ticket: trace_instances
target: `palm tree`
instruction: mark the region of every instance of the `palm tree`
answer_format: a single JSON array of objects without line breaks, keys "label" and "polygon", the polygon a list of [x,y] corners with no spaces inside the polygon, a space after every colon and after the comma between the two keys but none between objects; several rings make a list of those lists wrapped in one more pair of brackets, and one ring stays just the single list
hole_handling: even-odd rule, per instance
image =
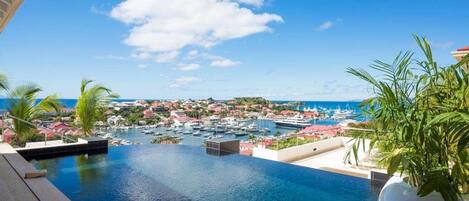
[{"label": "palm tree", "polygon": [[82,79],[80,91],[81,93],[78,99],[76,107],[76,114],[78,123],[82,130],[85,135],[91,135],[95,127],[95,124],[98,119],[103,111],[102,108],[107,107],[107,105],[112,98],[117,98],[118,96],[117,94],[113,94],[110,89],[98,84],[88,87],[89,84],[93,82],[92,80]]},{"label": "palm tree", "polygon": [[31,123],[33,120],[37,119],[46,112],[60,112],[61,105],[56,95],[51,95],[44,98],[39,101],[37,98],[38,93],[43,90],[41,88],[35,85],[30,84],[26,85],[19,86],[9,92],[9,108],[8,110],[9,114],[13,119],[13,129],[17,135],[17,143],[22,144],[37,137],[36,133],[37,131],[35,125]]},{"label": "palm tree", "polygon": [[439,192],[446,201],[455,201],[461,198],[461,194],[469,192],[469,75],[460,67],[469,62],[469,55],[457,64],[441,68],[433,58],[431,49],[427,39],[415,36],[417,43],[425,56],[425,60],[414,60],[411,52],[399,54],[392,63],[377,61],[370,67],[381,73],[381,76],[374,76],[364,70],[349,68],[348,72],[365,81],[372,86],[375,96],[362,102],[362,109],[372,118],[374,132],[355,133],[355,142],[348,154],[348,159],[352,153],[357,161],[357,151],[364,139],[371,139],[370,148],[377,147],[381,153],[377,156],[380,164],[386,167],[388,174],[393,175],[396,171],[408,177],[408,183],[417,188],[419,196],[425,196],[434,191]]},{"label": "palm tree", "polygon": [[0,90],[4,90],[4,91],[8,90],[8,80],[6,76],[7,75],[5,75],[1,73],[0,74]]}]

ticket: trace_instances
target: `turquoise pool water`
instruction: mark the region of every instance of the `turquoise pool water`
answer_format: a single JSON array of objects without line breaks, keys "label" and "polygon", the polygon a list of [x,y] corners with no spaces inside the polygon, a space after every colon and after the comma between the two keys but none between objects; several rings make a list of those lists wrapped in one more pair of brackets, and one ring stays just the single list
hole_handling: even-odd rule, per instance
[{"label": "turquoise pool water", "polygon": [[66,157],[35,161],[31,161],[37,168],[48,169],[47,177],[53,183],[72,200],[94,201],[107,200],[203,200],[209,201],[260,200],[277,200],[281,201],[296,200],[321,201],[371,201],[377,200],[378,190],[370,184],[369,180],[332,173],[234,154],[223,156],[215,156],[206,154],[204,148],[182,145],[141,145],[137,146],[124,146],[110,148],[108,154],[70,156]]}]

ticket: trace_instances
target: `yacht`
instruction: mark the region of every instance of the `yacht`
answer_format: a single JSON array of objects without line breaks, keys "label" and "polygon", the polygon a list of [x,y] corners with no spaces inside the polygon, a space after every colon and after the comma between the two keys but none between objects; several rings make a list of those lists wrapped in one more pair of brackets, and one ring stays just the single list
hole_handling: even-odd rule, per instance
[{"label": "yacht", "polygon": [[237,137],[244,136],[248,135],[248,133],[243,131],[239,131],[241,132],[235,133],[236,138]]},{"label": "yacht", "polygon": [[334,113],[331,118],[334,119],[347,119],[352,117],[353,115],[353,110],[342,110],[339,108],[334,111]]},{"label": "yacht", "polygon": [[193,134],[193,136],[201,136],[201,135],[200,131],[195,131]]},{"label": "yacht", "polygon": [[313,125],[306,119],[305,119],[303,115],[294,115],[296,116],[285,118],[286,119],[275,120],[274,123],[279,127],[284,127],[299,128],[303,128]]},{"label": "yacht", "polygon": [[256,132],[260,131],[257,129],[257,125],[254,123],[250,124],[247,128],[246,131],[251,132]]},{"label": "yacht", "polygon": [[152,134],[154,133],[154,131],[149,129],[146,129],[142,130],[142,133],[147,134],[145,135]]}]

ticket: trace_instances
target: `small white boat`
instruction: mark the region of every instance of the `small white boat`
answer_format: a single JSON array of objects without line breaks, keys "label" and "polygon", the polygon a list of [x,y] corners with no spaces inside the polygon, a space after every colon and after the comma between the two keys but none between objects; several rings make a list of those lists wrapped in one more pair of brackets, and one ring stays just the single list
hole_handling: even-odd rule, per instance
[{"label": "small white boat", "polygon": [[153,134],[154,132],[154,131],[149,129],[145,129],[141,132],[147,135],[149,134]]},{"label": "small white boat", "polygon": [[251,132],[256,132],[260,131],[257,129],[257,125],[253,123],[251,124],[247,127],[246,131]]},{"label": "small white boat", "polygon": [[235,136],[238,137],[245,136],[249,134],[246,132],[240,131],[242,132],[235,133]]},{"label": "small white boat", "polygon": [[201,135],[200,131],[197,131],[193,133],[193,136],[201,136]]},{"label": "small white boat", "polygon": [[152,135],[156,136],[159,136],[164,135],[162,133],[158,132],[157,132]]},{"label": "small white boat", "polygon": [[104,136],[104,138],[108,139],[112,139],[113,138],[112,133],[106,133]]}]

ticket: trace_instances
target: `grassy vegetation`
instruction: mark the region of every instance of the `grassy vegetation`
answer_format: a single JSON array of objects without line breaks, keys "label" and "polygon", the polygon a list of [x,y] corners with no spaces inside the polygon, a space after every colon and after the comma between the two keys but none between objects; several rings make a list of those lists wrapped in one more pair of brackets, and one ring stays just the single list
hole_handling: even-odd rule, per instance
[{"label": "grassy vegetation", "polygon": [[158,136],[160,137],[155,137],[152,141],[151,143],[154,144],[178,144],[181,140],[180,138],[172,136]]},{"label": "grassy vegetation", "polygon": [[238,104],[244,105],[248,105],[258,104],[262,105],[271,103],[267,100],[261,97],[239,97],[235,99]]},{"label": "grassy vegetation", "polygon": [[268,147],[268,149],[277,150],[279,150],[287,148],[305,144],[310,143],[317,141],[318,140],[311,139],[307,139],[295,137],[289,137],[289,138],[277,140],[272,143],[273,144]]}]

